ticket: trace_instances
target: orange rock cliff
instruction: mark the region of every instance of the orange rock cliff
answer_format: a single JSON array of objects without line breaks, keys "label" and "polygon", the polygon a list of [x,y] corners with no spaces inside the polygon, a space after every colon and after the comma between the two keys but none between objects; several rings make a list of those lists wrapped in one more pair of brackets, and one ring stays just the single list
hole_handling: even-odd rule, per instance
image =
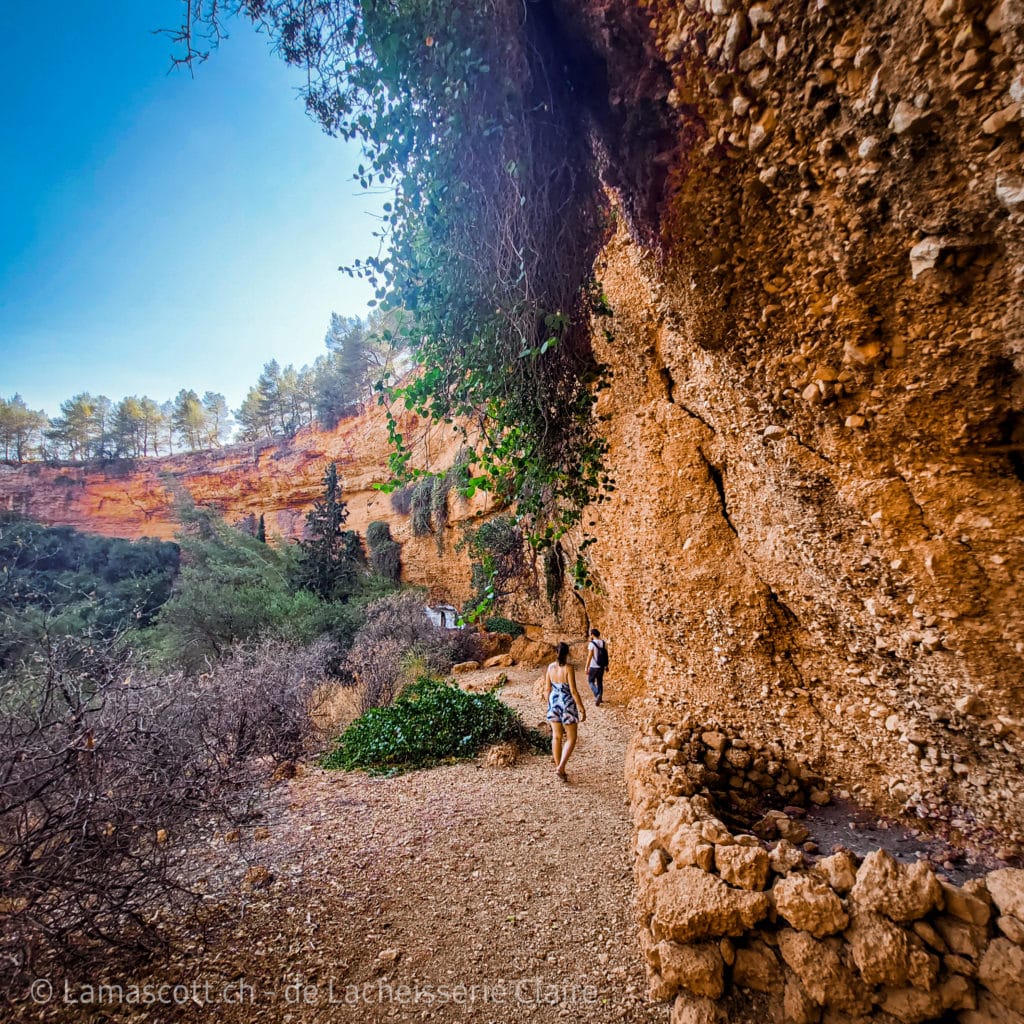
[{"label": "orange rock cliff", "polygon": [[[389,521],[394,538],[402,544],[403,575],[407,582],[431,588],[436,598],[460,603],[469,596],[469,564],[452,549],[462,524],[487,508],[486,500],[452,500],[448,526],[440,548],[434,536],[413,537],[409,517],[395,514],[389,495],[375,488],[387,479],[388,435],[385,411],[373,406],[363,414],[342,421],[334,431],[303,428],[292,438],[229,446],[222,449],[127,462],[54,466],[30,463],[21,467],[0,466],[0,506],[49,524],[69,525],[84,531],[133,539],[146,536],[172,540],[178,527],[174,509],[178,495],[185,491],[195,502],[216,507],[229,522],[254,524],[263,514],[268,537],[300,538],[307,513],[321,493],[324,473],[331,460],[337,464],[349,515],[347,526],[364,536],[369,523],[380,518]],[[445,469],[451,464],[459,442],[454,435],[423,428],[417,454],[423,467]],[[420,426],[414,416],[404,415],[399,424],[411,437]]]}]

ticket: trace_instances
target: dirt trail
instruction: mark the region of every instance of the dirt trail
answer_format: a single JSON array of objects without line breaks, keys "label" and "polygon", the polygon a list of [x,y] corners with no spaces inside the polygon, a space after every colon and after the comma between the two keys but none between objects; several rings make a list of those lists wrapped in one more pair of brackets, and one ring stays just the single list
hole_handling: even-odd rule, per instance
[{"label": "dirt trail", "polygon": [[[628,723],[624,709],[613,702],[596,709],[587,693],[588,718],[569,768],[569,783],[558,781],[548,756],[530,755],[511,768],[486,767],[481,760],[385,779],[314,769],[278,789],[277,801],[261,825],[269,834],[248,846],[251,861],[268,869],[274,879],[266,889],[249,892],[243,920],[214,934],[202,955],[162,966],[158,980],[205,984],[188,1006],[97,1012],[65,1006],[61,1019],[252,1022],[405,1020],[503,1022],[515,1020],[666,1021],[668,1007],[649,1004],[633,923],[629,819],[622,774]],[[544,703],[532,693],[538,670],[512,669],[502,696],[533,725],[543,718]]]}]

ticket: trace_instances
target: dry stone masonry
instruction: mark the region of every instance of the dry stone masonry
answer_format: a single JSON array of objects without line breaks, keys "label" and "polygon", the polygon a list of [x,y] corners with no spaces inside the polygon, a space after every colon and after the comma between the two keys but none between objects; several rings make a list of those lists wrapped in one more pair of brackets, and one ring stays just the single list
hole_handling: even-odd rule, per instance
[{"label": "dry stone masonry", "polygon": [[939,878],[927,862],[902,863],[881,849],[860,858],[842,847],[827,855],[808,855],[807,832],[789,813],[766,814],[751,832],[725,825],[725,811],[781,798],[800,806],[829,799],[822,779],[796,760],[786,758],[777,744],[764,749],[660,706],[644,721],[631,749],[631,789],[636,827],[637,918],[652,999],[673,1000],[672,1024],[704,1024],[731,1019],[777,1020],[803,1024],[825,1021],[895,1021],[906,1024],[942,1019],[967,1024],[1012,1024],[1024,1018],[1024,869],[1002,868],[958,887]]}]

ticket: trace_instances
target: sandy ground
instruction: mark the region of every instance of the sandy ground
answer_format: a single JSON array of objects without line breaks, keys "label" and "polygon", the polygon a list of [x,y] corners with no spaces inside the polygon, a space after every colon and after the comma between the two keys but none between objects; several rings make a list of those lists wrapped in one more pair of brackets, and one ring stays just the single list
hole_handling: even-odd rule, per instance
[{"label": "sandy ground", "polygon": [[[57,991],[51,1003],[31,1009],[34,1019],[82,1021],[473,1021],[668,1021],[668,1006],[648,1003],[633,921],[629,818],[622,771],[628,724],[625,708],[616,705],[612,683],[609,703],[595,709],[587,691],[588,717],[565,784],[556,777],[549,757],[531,754],[512,767],[485,767],[483,759],[384,779],[309,768],[302,776],[278,786],[264,820],[237,844],[220,841],[208,852],[210,872],[238,870],[238,851],[274,879],[262,890],[236,885],[233,902],[218,912],[205,947],[177,955],[144,977],[117,978],[115,966],[106,980],[125,987],[105,994],[102,1003],[90,988]],[[532,725],[543,719],[544,704],[532,691],[538,670],[512,668],[502,696]],[[136,986],[153,986],[150,1006]],[[177,992],[155,986],[183,985]]]}]

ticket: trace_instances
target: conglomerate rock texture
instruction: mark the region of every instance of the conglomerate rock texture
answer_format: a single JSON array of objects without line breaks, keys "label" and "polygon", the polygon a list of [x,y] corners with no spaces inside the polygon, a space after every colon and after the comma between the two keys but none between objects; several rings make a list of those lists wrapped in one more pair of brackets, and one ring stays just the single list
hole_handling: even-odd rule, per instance
[{"label": "conglomerate rock texture", "polygon": [[[650,1],[644,7],[646,76],[617,71],[609,101],[620,122],[649,128],[635,149],[665,171],[658,180],[620,174],[620,223],[596,270],[614,313],[595,334],[595,351],[612,375],[597,407],[610,442],[615,494],[591,516],[597,593],[586,596],[589,617],[612,638],[614,677],[631,676],[637,692],[679,699],[762,740],[785,736],[825,772],[876,803],[943,820],[956,831],[983,837],[993,828],[1008,849],[1024,840],[1024,613],[1020,599],[1024,565],[1024,287],[1024,4],[1013,2],[740,3],[736,0]],[[612,69],[636,20],[615,3],[590,3],[570,16]],[[628,137],[609,158],[629,162]]]}]

